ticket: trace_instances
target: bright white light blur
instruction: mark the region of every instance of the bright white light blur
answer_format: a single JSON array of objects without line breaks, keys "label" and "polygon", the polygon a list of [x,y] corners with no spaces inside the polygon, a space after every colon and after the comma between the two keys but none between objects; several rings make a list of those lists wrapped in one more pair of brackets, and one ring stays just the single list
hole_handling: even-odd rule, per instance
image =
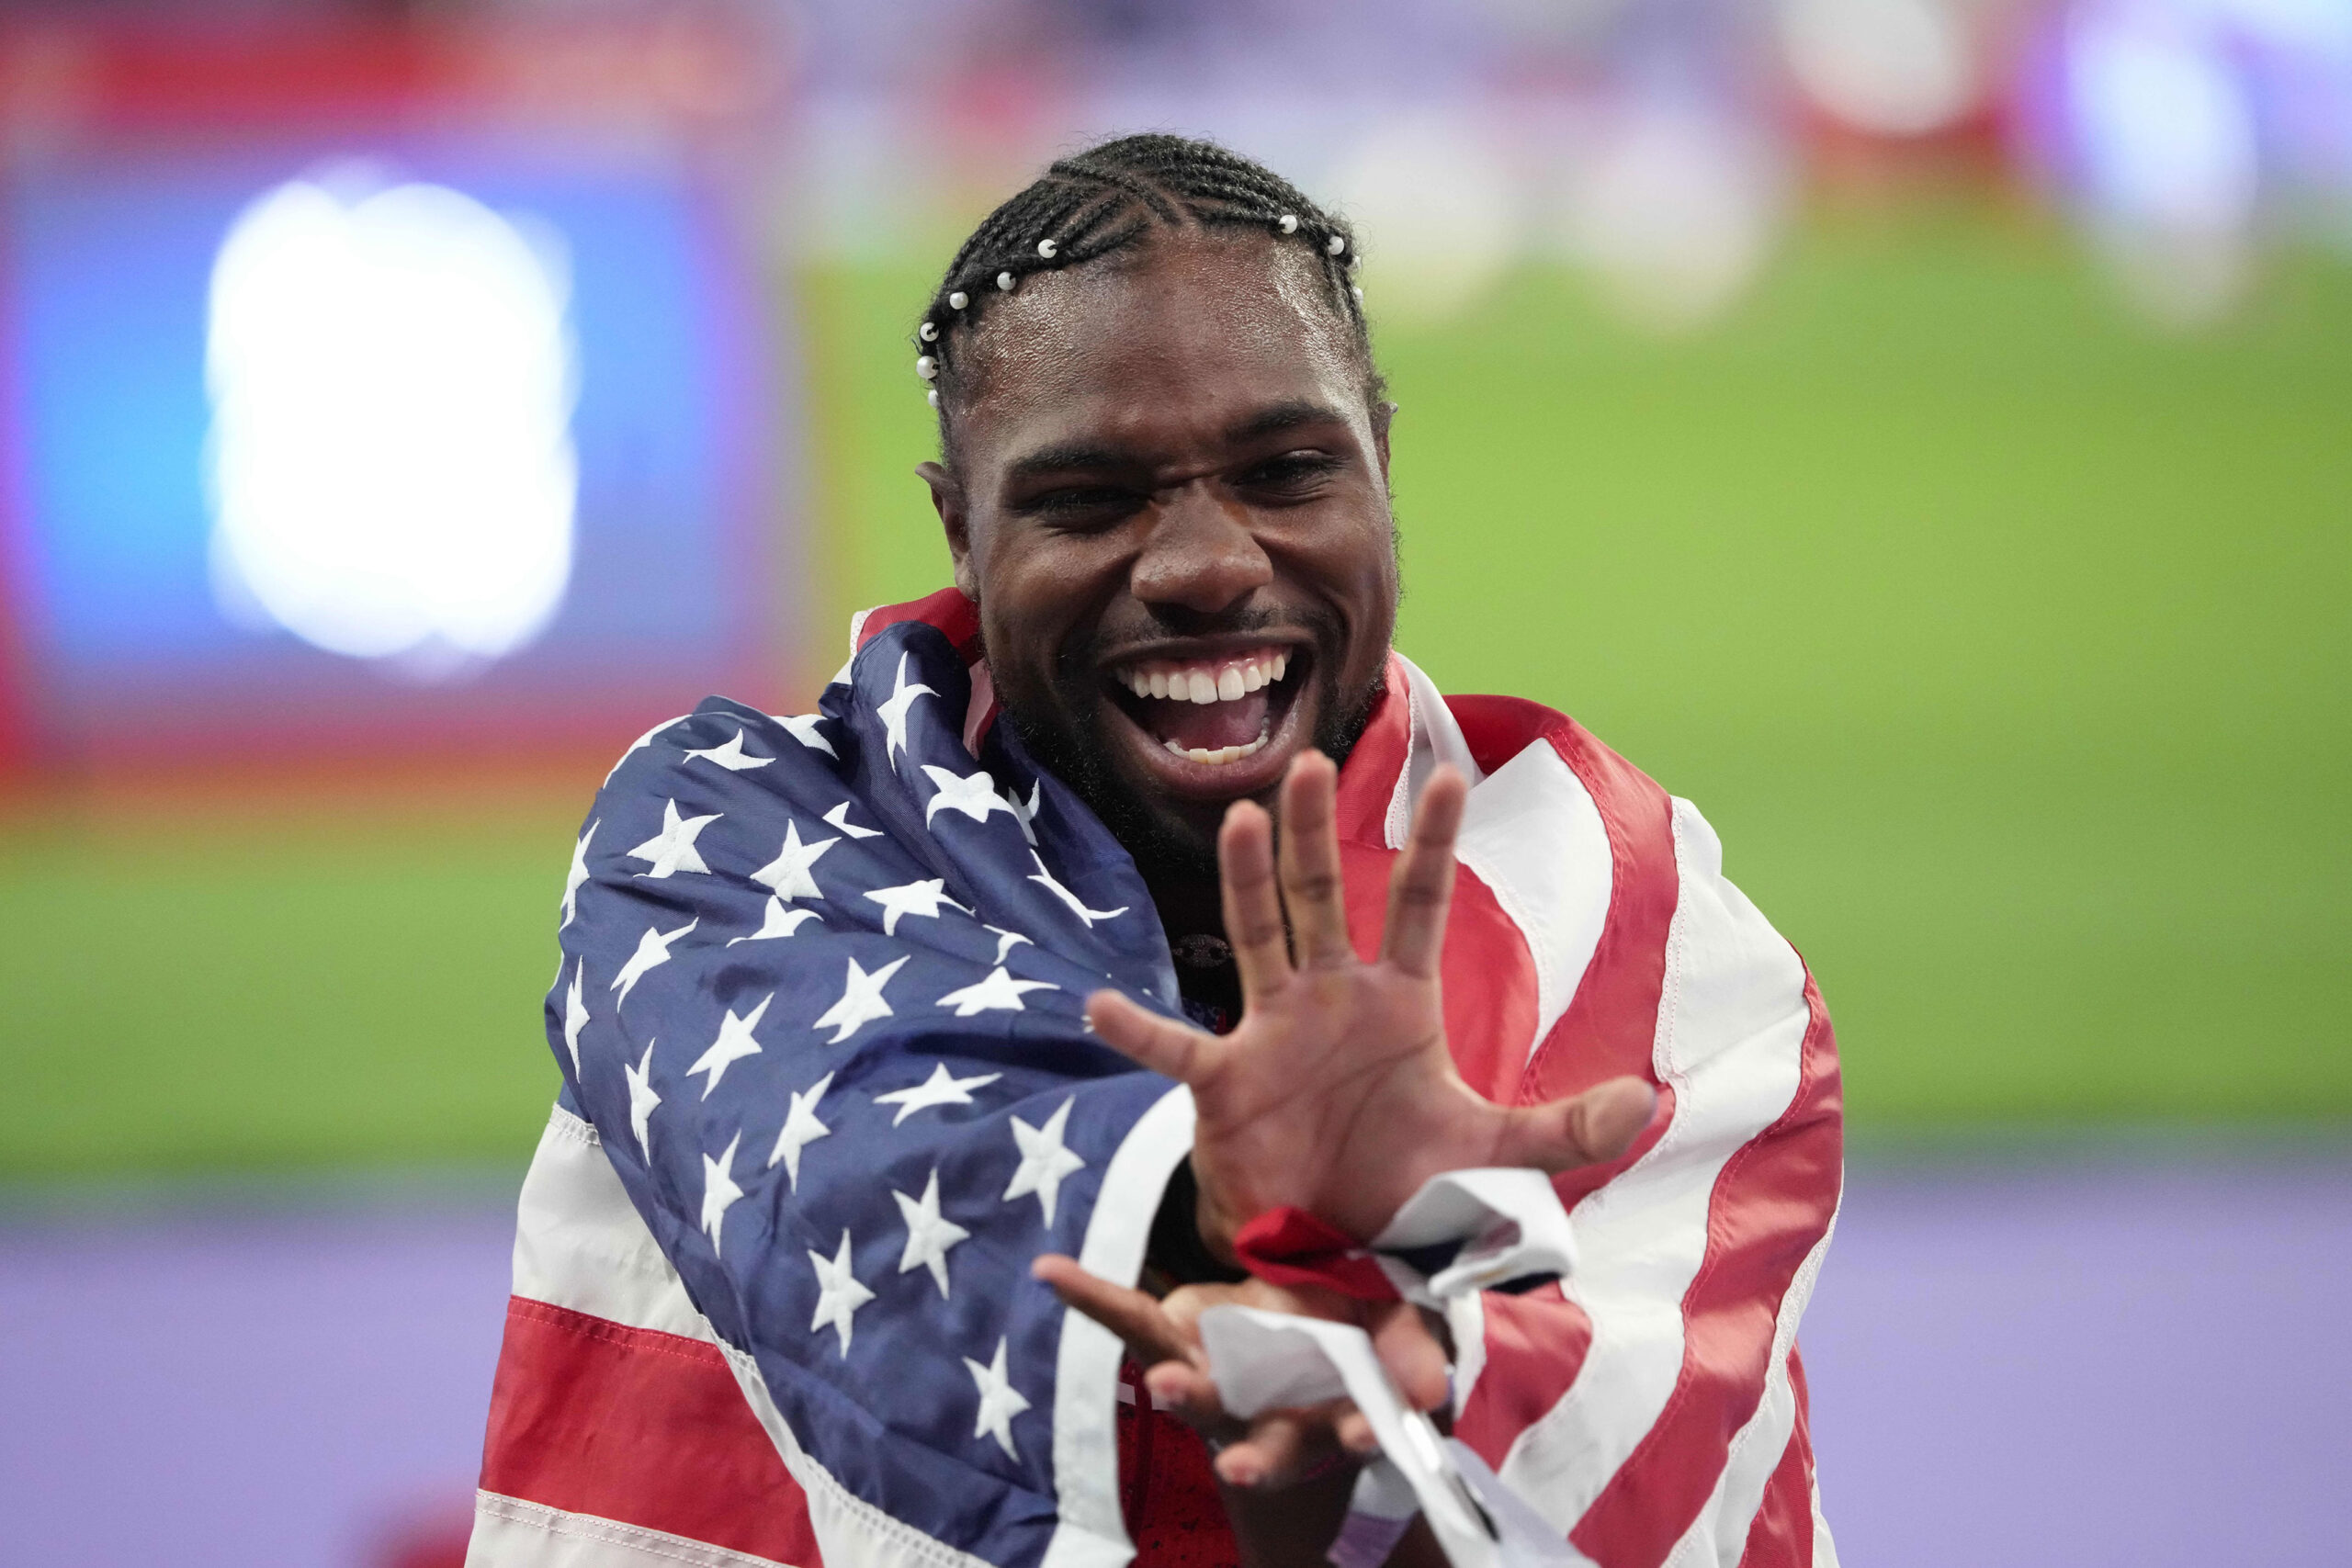
[{"label": "bright white light blur", "polygon": [[1751,139],[1702,114],[1668,106],[1635,106],[1619,117],[1580,159],[1568,193],[1567,236],[1570,250],[1589,266],[1608,303],[1634,323],[1669,332],[1697,326],[1730,307],[1764,262],[1781,211],[1781,180],[1767,152]]},{"label": "bright white light blur", "polygon": [[1885,136],[1917,136],[1951,126],[1973,108],[1981,89],[1980,73],[1967,30],[1948,0],[1785,0],[1779,8],[1779,36],[1791,73],[1805,94],[1826,112],[1857,130]]},{"label": "bright white light blur", "polygon": [[1438,320],[1455,314],[1476,300],[1510,269],[1521,238],[1524,198],[1495,148],[1460,116],[1434,113],[1390,121],[1363,139],[1334,180],[1335,203],[1353,224],[1366,257],[1363,274],[1369,309],[1383,320]]},{"label": "bright white light blur", "polygon": [[575,385],[561,270],[509,220],[452,188],[420,183],[355,192],[297,180],[267,192],[236,220],[214,261],[208,344],[216,590],[225,611],[245,619],[256,612],[312,645],[345,656],[387,660],[429,676],[498,658],[529,642],[557,610],[570,575],[578,466],[569,430]]},{"label": "bright white light blur", "polygon": [[2066,34],[2067,110],[2091,216],[2132,294],[2159,316],[2188,322],[2212,319],[2236,301],[2246,284],[2259,192],[2259,151],[2253,110],[2220,42],[2212,34],[2153,6],[2087,11],[2075,17]]}]

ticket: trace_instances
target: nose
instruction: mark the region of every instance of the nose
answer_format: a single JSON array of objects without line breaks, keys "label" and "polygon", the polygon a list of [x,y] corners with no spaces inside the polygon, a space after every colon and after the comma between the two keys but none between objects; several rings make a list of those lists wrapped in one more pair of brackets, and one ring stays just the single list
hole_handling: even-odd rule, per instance
[{"label": "nose", "polygon": [[1139,602],[1212,615],[1227,609],[1272,579],[1272,562],[1250,528],[1246,510],[1223,504],[1203,481],[1176,486],[1154,505],[1151,527],[1129,573],[1131,591]]}]

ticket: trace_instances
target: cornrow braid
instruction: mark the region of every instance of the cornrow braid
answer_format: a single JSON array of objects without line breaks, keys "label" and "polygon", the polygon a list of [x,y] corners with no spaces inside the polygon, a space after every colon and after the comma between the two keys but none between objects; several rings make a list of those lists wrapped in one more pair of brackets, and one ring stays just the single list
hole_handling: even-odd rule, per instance
[{"label": "cornrow braid", "polygon": [[945,272],[915,333],[917,372],[928,384],[942,423],[943,446],[949,449],[949,410],[958,348],[975,332],[989,302],[1035,273],[1080,265],[1136,244],[1154,229],[1219,226],[1255,227],[1282,241],[1295,241],[1315,256],[1329,304],[1350,333],[1365,369],[1367,400],[1377,405],[1384,386],[1374,367],[1362,293],[1351,276],[1359,257],[1353,236],[1340,220],[1269,169],[1213,142],[1152,132],[1118,138],[1055,162],[1038,179],[993,209],[961,245]]}]

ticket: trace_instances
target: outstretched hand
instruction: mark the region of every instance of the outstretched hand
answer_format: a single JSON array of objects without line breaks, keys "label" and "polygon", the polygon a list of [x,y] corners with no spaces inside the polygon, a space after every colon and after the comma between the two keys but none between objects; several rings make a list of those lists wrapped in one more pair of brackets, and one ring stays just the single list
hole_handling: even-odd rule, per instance
[{"label": "outstretched hand", "polygon": [[1535,1106],[1500,1106],[1476,1092],[1455,1070],[1444,1031],[1438,974],[1467,785],[1458,770],[1440,765],[1423,788],[1407,846],[1395,863],[1379,957],[1365,964],[1351,943],[1336,829],[1335,766],[1311,751],[1295,761],[1282,786],[1279,855],[1269,814],[1248,800],[1230,807],[1219,837],[1224,924],[1238,964],[1244,1002],[1242,1022],[1223,1038],[1147,1010],[1114,990],[1092,994],[1087,1013],[1099,1038],[1136,1061],[1189,1086],[1198,1112],[1192,1161],[1200,1190],[1199,1230],[1213,1252],[1230,1258],[1234,1235],[1255,1215],[1286,1204],[1307,1210],[1361,1239],[1371,1240],[1428,1178],[1448,1170],[1488,1167],[1533,1168],[1552,1174],[1616,1157],[1649,1121],[1655,1092],[1639,1077],[1612,1078],[1575,1097]]}]

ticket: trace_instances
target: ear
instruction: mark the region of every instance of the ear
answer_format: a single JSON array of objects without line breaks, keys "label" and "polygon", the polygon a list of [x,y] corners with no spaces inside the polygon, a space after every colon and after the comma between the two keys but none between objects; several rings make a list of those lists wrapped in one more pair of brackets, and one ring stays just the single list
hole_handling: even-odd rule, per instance
[{"label": "ear", "polygon": [[973,560],[967,514],[961,485],[951,471],[934,460],[917,465],[916,473],[926,484],[950,550],[956,586],[970,598],[978,600],[977,570]]},{"label": "ear", "polygon": [[1373,428],[1375,447],[1384,491],[1389,488],[1390,451],[1390,432],[1394,417],[1398,411],[1398,405],[1392,401],[1384,400],[1375,407]]}]

